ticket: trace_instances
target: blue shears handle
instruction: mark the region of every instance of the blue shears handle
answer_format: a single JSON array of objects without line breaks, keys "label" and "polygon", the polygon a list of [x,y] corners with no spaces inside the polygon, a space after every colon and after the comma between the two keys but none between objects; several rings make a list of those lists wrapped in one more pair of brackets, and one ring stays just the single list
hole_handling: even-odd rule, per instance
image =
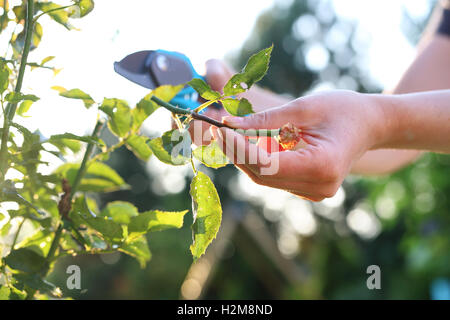
[{"label": "blue shears handle", "polygon": [[[200,106],[202,104],[198,100],[198,94],[191,86],[187,86],[181,90],[170,102],[172,104],[184,109],[188,109],[193,110]],[[205,81],[207,80],[204,77],[197,73],[192,64],[190,60],[186,55],[176,52],[169,51],[163,50],[157,50],[157,52],[173,56],[184,61],[189,68],[191,69],[192,73],[192,78],[199,78]]]}]

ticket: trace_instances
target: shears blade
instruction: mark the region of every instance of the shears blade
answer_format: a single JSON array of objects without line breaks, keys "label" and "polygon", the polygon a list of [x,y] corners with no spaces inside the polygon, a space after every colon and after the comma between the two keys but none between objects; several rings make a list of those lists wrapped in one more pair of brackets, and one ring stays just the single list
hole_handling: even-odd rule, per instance
[{"label": "shears blade", "polygon": [[127,56],[120,61],[114,63],[114,70],[119,74],[129,80],[146,88],[150,89],[154,89],[156,85],[150,74],[149,67],[146,62],[153,51],[146,50],[133,53]]},{"label": "shears blade", "polygon": [[190,62],[185,56],[178,53],[159,50],[147,50],[133,53],[127,56],[120,61],[114,63],[114,67],[115,71],[129,80],[142,86],[150,89],[154,89],[159,86],[164,85],[176,85],[185,83],[191,80],[196,74]]}]

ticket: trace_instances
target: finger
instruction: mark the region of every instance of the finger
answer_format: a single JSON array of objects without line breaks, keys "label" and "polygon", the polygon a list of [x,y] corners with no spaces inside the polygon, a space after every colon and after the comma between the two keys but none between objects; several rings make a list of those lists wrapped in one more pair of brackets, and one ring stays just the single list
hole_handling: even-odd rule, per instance
[{"label": "finger", "polygon": [[194,144],[198,146],[204,145],[208,145],[211,142],[212,138],[211,134],[209,131],[210,124],[203,121],[195,120],[190,122],[188,130],[191,136],[191,139]]},{"label": "finger", "polygon": [[[243,136],[229,129],[223,128],[211,127],[212,134],[219,146],[238,168],[248,175],[255,183],[266,186],[285,190],[308,198],[314,201],[333,196],[337,188],[335,183],[325,182],[321,183],[320,180],[315,178],[310,181],[305,181],[302,174],[302,170],[314,171],[316,169],[307,165],[300,166],[297,162],[299,159],[297,153],[288,151],[269,155],[262,149],[257,146],[246,141]],[[279,160],[277,166],[272,165]]]},{"label": "finger", "polygon": [[219,145],[228,158],[232,160],[234,164],[246,164],[250,169],[256,173],[259,173],[266,165],[270,165],[269,160],[269,156],[267,152],[255,144],[250,143],[244,136],[230,129],[224,128],[219,129],[215,128],[213,130],[213,135]]},{"label": "finger", "polygon": [[296,119],[301,119],[301,109],[295,102],[291,102],[282,106],[270,109],[266,111],[252,114],[245,117],[236,117],[230,116],[222,118],[222,121],[231,127],[243,129],[277,129],[289,122],[293,123],[295,125],[300,126],[300,123],[297,123]]},{"label": "finger", "polygon": [[312,196],[305,194],[292,191],[287,190],[289,191],[288,192],[301,198],[305,200],[316,202],[319,202],[323,200],[325,198],[323,197],[318,197]]},{"label": "finger", "polygon": [[339,179],[336,163],[333,159],[329,160],[324,156],[320,146],[308,145],[306,148],[294,151],[287,151],[268,153],[263,149],[256,145],[248,142],[242,135],[230,129],[225,128],[215,129],[216,134],[213,133],[213,137],[217,140],[227,157],[231,159],[235,165],[240,164],[246,165],[252,172],[258,176],[270,176],[270,179],[277,179],[285,181],[297,182],[322,183],[336,183]]},{"label": "finger", "polygon": [[269,153],[278,152],[283,150],[283,149],[275,138],[271,137],[259,137],[258,140],[257,145],[268,152]]},{"label": "finger", "polygon": [[[198,146],[203,145],[207,145],[211,142],[212,138],[211,134],[209,130],[210,124],[206,122],[198,120],[192,120],[189,124],[189,131],[192,140],[194,144]],[[206,109],[204,114],[210,118],[217,120],[220,120],[224,113],[220,110],[214,109]]]},{"label": "finger", "polygon": [[223,88],[228,81],[234,73],[223,61],[215,59],[211,59],[206,62],[206,78],[208,83],[212,89],[222,92]]},{"label": "finger", "polygon": [[319,193],[315,193],[316,189],[321,187],[311,183],[298,183],[295,185],[288,183],[283,183],[276,180],[271,181],[266,179],[262,179],[256,175],[245,165],[237,164],[236,166],[239,170],[243,172],[254,182],[261,185],[273,188],[281,189],[307,200],[315,201],[319,201],[323,200],[326,196]]}]

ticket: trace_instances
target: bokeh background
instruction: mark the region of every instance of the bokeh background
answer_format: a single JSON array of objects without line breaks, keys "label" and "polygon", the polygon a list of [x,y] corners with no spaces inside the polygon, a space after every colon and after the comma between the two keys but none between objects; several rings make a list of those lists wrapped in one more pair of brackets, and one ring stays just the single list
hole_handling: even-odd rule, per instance
[{"label": "bokeh background", "polygon": [[[450,299],[450,155],[426,154],[413,164],[392,175],[371,178],[350,176],[334,197],[318,203],[307,202],[281,191],[256,185],[230,165],[217,171],[201,167],[215,181],[224,209],[223,224],[218,236],[204,258],[194,265],[189,251],[191,217],[186,218],[184,229],[151,234],[149,240],[152,259],[144,270],[136,261],[120,253],[100,256],[67,258],[59,262],[51,279],[68,295],[80,299],[431,299]],[[26,85],[30,91],[36,90],[42,98],[29,112],[32,117],[22,122],[30,128],[38,128],[45,135],[68,131],[79,135],[91,131],[96,119],[96,110],[86,110],[79,102],[61,99],[48,88],[52,85],[81,88],[99,100],[106,96],[122,98],[133,104],[146,94],[145,90],[113,73],[113,62],[134,51],[159,48],[180,51],[189,56],[200,73],[204,72],[204,62],[210,58],[222,58],[239,70],[251,54],[274,43],[274,49],[269,72],[261,85],[281,94],[297,96],[320,90],[347,89],[363,92],[379,92],[393,87],[414,57],[416,45],[436,2],[425,0],[349,0],[175,1],[115,1],[97,0],[95,10],[77,25],[82,30],[68,32],[51,21],[43,21],[45,35],[40,46],[33,53],[35,60],[55,54],[54,64],[65,68],[55,77],[37,72],[30,73]],[[180,210],[191,207],[188,187],[191,177],[190,168],[166,166],[153,157],[148,163],[137,160],[126,148],[120,148],[108,161],[132,186],[131,190],[102,195],[97,201],[127,200],[134,203],[140,211],[152,209]],[[151,138],[170,128],[170,118],[162,109],[145,122],[144,130]],[[77,263],[82,269],[82,290],[65,290],[66,267]],[[381,290],[368,290],[366,268],[373,264],[381,267]]]}]

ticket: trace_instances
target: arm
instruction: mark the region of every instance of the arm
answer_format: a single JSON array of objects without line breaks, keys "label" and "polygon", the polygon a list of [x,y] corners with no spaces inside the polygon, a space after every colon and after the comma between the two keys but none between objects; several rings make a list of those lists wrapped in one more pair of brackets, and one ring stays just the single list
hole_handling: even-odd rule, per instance
[{"label": "arm", "polygon": [[426,92],[398,95],[374,95],[374,101],[383,114],[382,116],[383,122],[380,127],[379,140],[374,144],[373,148],[396,148],[425,150],[437,152],[450,153],[450,90],[439,90]]},{"label": "arm", "polygon": [[319,93],[294,100],[286,105],[244,117],[227,117],[223,120],[232,127],[244,129],[276,129],[289,122],[302,129],[303,138],[307,143],[305,147],[298,150],[268,153],[262,148],[245,140],[243,136],[233,130],[225,128],[212,128],[212,134],[229,158],[256,183],[287,190],[297,195],[316,201],[333,196],[350,170],[355,160],[369,150],[379,148],[420,149],[441,152],[450,152],[450,90],[442,90],[400,95],[362,94],[350,91],[339,90]]},{"label": "arm", "polygon": [[[435,33],[441,14],[442,9],[437,7],[424,34],[418,46],[418,55],[411,65],[405,73],[392,93],[398,94],[450,88],[450,55],[450,37],[441,35]],[[417,150],[404,150],[381,149],[368,151],[352,166],[352,173],[361,174],[382,174],[394,171],[408,164],[416,159],[422,153]]]}]

